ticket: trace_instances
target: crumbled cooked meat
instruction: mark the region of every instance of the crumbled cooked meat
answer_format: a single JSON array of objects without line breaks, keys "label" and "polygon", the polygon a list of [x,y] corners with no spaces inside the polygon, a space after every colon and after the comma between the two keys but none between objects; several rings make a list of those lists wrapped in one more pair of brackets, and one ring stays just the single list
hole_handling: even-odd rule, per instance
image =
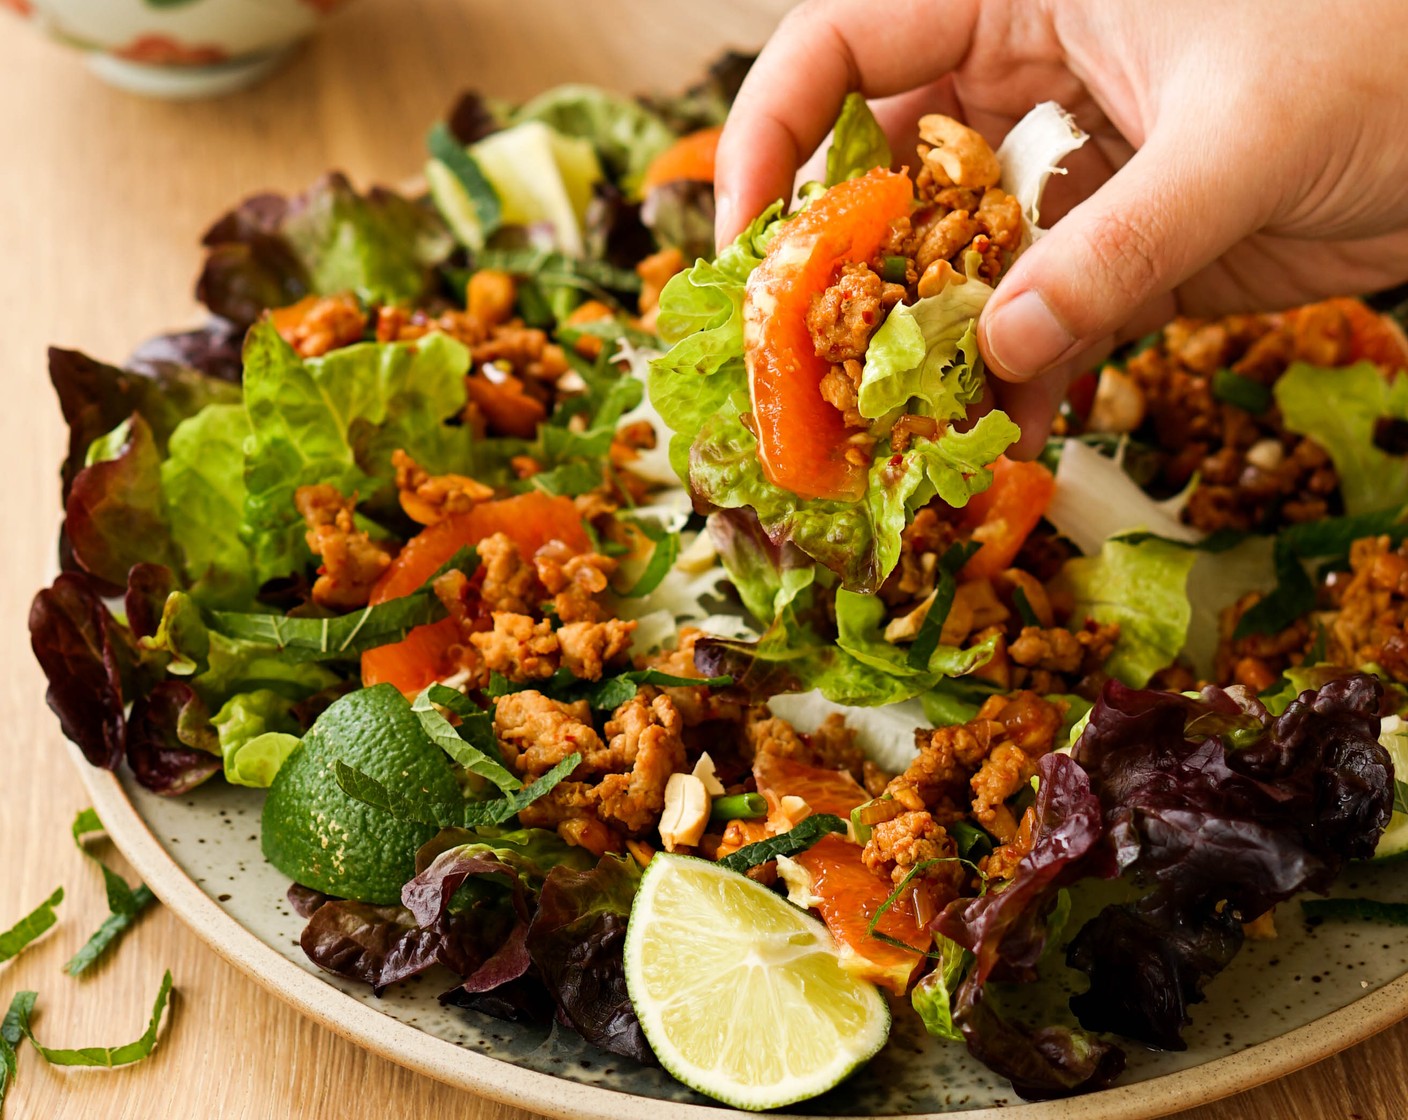
[{"label": "crumbled cooked meat", "polygon": [[[687,728],[694,728],[711,721],[723,720],[734,722],[741,720],[746,707],[726,691],[719,691],[703,686],[670,686],[659,689],[672,699]],[[695,665],[695,649],[697,641],[705,635],[698,628],[685,626],[681,628],[678,643],[674,648],[665,650],[648,660],[648,666],[677,677],[701,677]]]},{"label": "crumbled cooked meat", "polygon": [[1355,541],[1350,550],[1350,573],[1331,580],[1330,592],[1335,608],[1324,620],[1327,639],[1326,660],[1349,667],[1377,664],[1399,682],[1408,683],[1408,541],[1393,550],[1389,537],[1383,536]]},{"label": "crumbled cooked meat", "polygon": [[483,578],[481,597],[488,610],[526,614],[536,609],[547,597],[531,564],[524,561],[512,540],[501,531],[482,540],[475,548],[482,564]]},{"label": "crumbled cooked meat", "polygon": [[547,417],[547,407],[543,400],[529,394],[523,380],[507,370],[494,366],[480,369],[466,378],[465,383],[468,399],[462,419],[479,435],[492,433],[530,440],[536,433],[538,425]]},{"label": "crumbled cooked meat", "polygon": [[935,901],[940,907],[957,896],[967,876],[963,865],[957,860],[958,852],[956,843],[930,813],[923,811],[910,811],[874,826],[862,854],[863,862],[868,869],[898,885],[917,867],[927,861],[943,860],[921,870],[918,875],[941,891]]},{"label": "crumbled cooked meat", "polygon": [[293,501],[308,526],[306,536],[308,547],[323,560],[310,595],[316,604],[331,610],[346,611],[366,606],[373,586],[390,564],[393,554],[386,545],[371,539],[368,533],[356,528],[353,516],[356,499],[346,499],[330,484],[317,484],[298,488]]},{"label": "crumbled cooked meat", "polygon": [[1212,321],[1177,319],[1166,327],[1151,345],[1129,358],[1124,371],[1148,403],[1146,417],[1138,431],[1163,452],[1155,484],[1161,491],[1178,492],[1197,475],[1198,482],[1183,512],[1184,521],[1208,532],[1221,529],[1254,530],[1279,521],[1295,522],[1318,519],[1334,512],[1339,480],[1327,455],[1318,445],[1285,429],[1277,408],[1254,412],[1214,396],[1214,380],[1223,369],[1269,389],[1295,360],[1334,367],[1353,361],[1351,318],[1354,306],[1347,301],[1333,300],[1284,313],[1234,316]]},{"label": "crumbled cooked meat", "polygon": [[562,542],[552,541],[540,548],[533,559],[538,580],[552,597],[557,616],[562,622],[597,621],[605,617],[604,609],[595,597],[607,590],[610,576],[618,566],[615,560],[595,553],[577,554]]},{"label": "crumbled cooked meat", "polygon": [[640,832],[658,818],[664,804],[665,788],[671,774],[686,769],[685,747],[681,738],[682,721],[672,702],[662,694],[647,700],[639,694],[616,709],[605,728],[613,758],[623,767],[629,765],[629,772],[608,774],[599,783],[599,813],[604,820],[617,823],[629,832]]},{"label": "crumbled cooked meat", "polygon": [[1008,653],[1014,663],[1030,669],[1065,674],[1087,674],[1098,670],[1110,656],[1119,638],[1120,629],[1118,623],[1102,624],[1091,621],[1083,628],[1076,631],[1060,628],[1023,627],[1019,635],[1009,644]]},{"label": "crumbled cooked meat", "polygon": [[510,680],[518,682],[547,679],[559,668],[560,646],[548,619],[536,621],[530,616],[496,611],[492,614],[494,626],[492,632],[472,634],[469,640],[479,652],[488,671],[501,673]]},{"label": "crumbled cooked meat", "polygon": [[271,318],[276,330],[302,358],[319,357],[335,349],[362,341],[366,327],[366,316],[355,297],[349,294],[331,296],[310,296],[290,306],[272,312]]},{"label": "crumbled cooked meat", "polygon": [[484,325],[491,327],[508,322],[511,318],[517,293],[515,280],[510,274],[494,269],[479,269],[471,275],[466,287],[466,301],[468,313]]},{"label": "crumbled cooked meat", "polygon": [[1036,815],[1033,807],[1028,807],[1019,821],[1015,836],[998,847],[980,863],[980,867],[990,880],[1011,879],[1020,861],[1030,852],[1036,825]]},{"label": "crumbled cooked meat", "polygon": [[858,392],[863,369],[861,362],[855,359],[847,359],[844,363],[834,364],[821,380],[819,387],[822,398],[842,413],[845,424],[850,428],[861,429],[867,427],[867,422],[858,412]]},{"label": "crumbled cooked meat", "polygon": [[601,622],[578,621],[565,624],[555,632],[560,645],[562,666],[579,678],[585,680],[597,680],[601,678],[607,666],[620,661],[629,652],[632,636],[637,624],[634,620],[609,619]]},{"label": "crumbled cooked meat", "polygon": [[554,700],[535,690],[508,693],[497,700],[494,712],[494,729],[505,760],[521,777],[531,781],[541,776],[575,752],[586,758],[603,751],[605,746],[591,723],[590,709],[585,701],[570,703]]},{"label": "crumbled cooked meat", "polygon": [[506,367],[511,374],[524,383],[541,382],[554,383],[571,368],[560,346],[551,342],[544,331],[510,322],[497,327],[489,338],[471,348],[471,357],[476,367],[491,363]]},{"label": "crumbled cooked meat", "polygon": [[500,673],[511,681],[522,682],[548,679],[560,667],[564,667],[583,680],[598,680],[609,662],[620,658],[628,649],[631,635],[638,624],[632,619],[573,623],[554,632],[550,619],[535,620],[529,615],[494,611],[492,631],[471,634],[468,639],[482,657],[485,671]]},{"label": "crumbled cooked meat", "polygon": [[1270,686],[1286,668],[1297,662],[1311,641],[1313,628],[1309,619],[1302,618],[1275,634],[1254,634],[1239,638],[1234,637],[1236,628],[1244,614],[1264,597],[1259,593],[1253,592],[1242,597],[1231,606],[1223,610],[1219,623],[1219,643],[1214,661],[1214,674],[1218,682],[1240,684],[1259,692]]},{"label": "crumbled cooked meat", "polygon": [[447,517],[466,512],[493,496],[493,489],[465,475],[452,474],[432,476],[422,468],[403,450],[397,449],[391,457],[395,470],[395,482],[402,508],[411,519],[423,525],[433,524]]},{"label": "crumbled cooked meat", "polygon": [[980,229],[979,222],[966,211],[958,210],[945,213],[934,210],[917,220],[914,233],[915,243],[913,253],[916,267],[923,273],[934,263],[941,260],[950,260],[972,241]]},{"label": "crumbled cooked meat", "polygon": [[851,263],[843,266],[836,280],[813,300],[805,318],[817,356],[835,364],[863,357],[870,338],[883,319],[882,313],[904,297],[903,285],[888,284],[865,263]]},{"label": "crumbled cooked meat", "polygon": [[619,426],[613,438],[609,454],[612,464],[618,467],[624,467],[640,457],[640,450],[652,450],[657,446],[658,436],[654,425],[648,420],[641,420]]},{"label": "crumbled cooked meat", "polygon": [[1062,720],[1062,708],[1031,691],[1020,691],[1008,696],[991,696],[970,723],[917,732],[919,752],[906,771],[888,783],[885,793],[913,812],[929,811],[939,823],[947,824],[971,812],[974,819],[1003,843],[1015,838],[1017,823],[1005,803],[1035,771],[1036,762],[1051,749]]},{"label": "crumbled cooked meat", "polygon": [[1023,234],[1023,218],[1020,204],[1017,199],[998,188],[993,187],[984,191],[974,215],[983,231],[998,248],[1012,252],[1018,248]]}]

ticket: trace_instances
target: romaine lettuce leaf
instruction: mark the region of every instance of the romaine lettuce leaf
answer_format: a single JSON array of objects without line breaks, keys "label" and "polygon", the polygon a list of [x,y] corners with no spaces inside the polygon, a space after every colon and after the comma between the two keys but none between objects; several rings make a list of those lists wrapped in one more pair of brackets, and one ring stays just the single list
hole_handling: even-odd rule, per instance
[{"label": "romaine lettuce leaf", "polygon": [[356,492],[363,503],[389,502],[393,473],[391,452],[403,448],[431,473],[473,468],[472,435],[468,427],[446,423],[464,409],[469,356],[462,344],[444,334],[431,334],[412,343],[361,344],[333,351],[322,358],[303,361],[267,322],[252,327],[245,346],[245,401],[252,432],[246,448],[244,523],[241,532],[249,545],[257,582],[289,574],[309,561],[303,522],[292,501],[299,486],[326,482],[348,496]]},{"label": "romaine lettuce leaf", "polygon": [[1346,513],[1351,516],[1400,507],[1408,501],[1408,457],[1389,454],[1375,445],[1375,426],[1380,419],[1408,420],[1408,378],[1386,377],[1376,364],[1366,361],[1341,369],[1321,368],[1301,362],[1294,363],[1275,383],[1274,395],[1288,429],[1313,439],[1328,453],[1335,466]]},{"label": "romaine lettuce leaf", "polygon": [[1194,550],[1149,536],[1136,543],[1115,539],[1106,541],[1097,555],[1070,559],[1059,574],[1061,582],[1074,598],[1072,618],[1075,623],[1088,617],[1103,623],[1119,623],[1121,636],[1105,668],[1112,676],[1134,687],[1143,687],[1156,672],[1172,663],[1184,646],[1192,611],[1186,591],[1188,576],[1198,555]]},{"label": "romaine lettuce leaf", "polygon": [[167,458],[159,468],[174,543],[182,550],[191,595],[205,606],[233,608],[250,606],[255,590],[249,556],[238,532],[245,502],[244,445],[251,429],[243,406],[234,404],[213,404],[179,424],[170,437]]}]

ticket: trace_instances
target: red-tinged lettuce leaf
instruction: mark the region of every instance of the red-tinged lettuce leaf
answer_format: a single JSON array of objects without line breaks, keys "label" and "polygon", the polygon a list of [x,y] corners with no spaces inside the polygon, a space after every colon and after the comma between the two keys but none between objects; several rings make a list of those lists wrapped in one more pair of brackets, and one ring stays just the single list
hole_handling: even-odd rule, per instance
[{"label": "red-tinged lettuce leaf", "polygon": [[120,446],[115,456],[87,465],[74,479],[65,504],[64,530],[75,560],[82,568],[112,587],[123,587],[132,566],[148,561],[174,567],[178,559],[165,515],[160,472],[160,456],[150,427],[140,413],[132,414],[124,431],[119,430]]},{"label": "red-tinged lettuce leaf", "polygon": [[464,146],[468,146],[502,129],[504,125],[503,119],[481,92],[472,90],[461,94],[446,117],[446,126],[454,137]]},{"label": "red-tinged lettuce leaf", "polygon": [[634,863],[606,854],[592,871],[583,872],[560,866],[552,870],[545,881],[527,937],[527,948],[540,977],[557,1003],[561,1017],[590,1042],[606,1050],[652,1064],[654,1058],[629,999],[626,987],[623,952],[628,917],[640,874]]},{"label": "red-tinged lettuce leaf", "polygon": [[188,683],[174,679],[158,682],[147,695],[138,697],[133,701],[126,732],[126,757],[135,777],[143,787],[165,796],[174,796],[187,792],[221,770],[222,762],[218,736],[211,722],[209,709]]},{"label": "red-tinged lettuce leaf", "polygon": [[1378,741],[1382,688],[1374,678],[1359,673],[1305,691],[1275,720],[1257,700],[1239,690],[1206,689],[1199,697],[1130,689],[1109,681],[1070,757],[1050,754],[1040,762],[1034,843],[1006,889],[949,905],[936,922],[937,930],[975,952],[975,965],[954,999],[954,1016],[975,1056],[1010,1078],[1023,1097],[1056,1096],[1106,1085],[1122,1060],[1117,1051],[1091,1037],[1056,1027],[1030,1032],[1004,1020],[985,999],[987,980],[1032,980],[1047,938],[1044,922],[1060,888],[1083,878],[1121,876],[1143,893],[1133,902],[1107,907],[1079,931],[1067,949],[1067,963],[1089,976],[1089,988],[1070,1002],[1084,1028],[1118,1033],[1153,1046],[1180,1050],[1189,1006],[1201,1000],[1203,988],[1233,957],[1243,941],[1242,924],[1302,890],[1326,891],[1346,860],[1371,856],[1393,808],[1393,765]]},{"label": "red-tinged lettuce leaf", "polygon": [[332,294],[347,291],[370,303],[410,303],[430,293],[434,268],[450,254],[454,242],[432,209],[380,186],[360,195],[340,173],[327,175],[302,194],[290,200],[267,194],[253,197],[219,220],[203,238],[209,253],[197,286],[197,295],[214,314],[243,328],[253,324],[265,310],[289,305],[309,294]]},{"label": "red-tinged lettuce leaf", "polygon": [[1091,874],[1113,875],[1113,864],[1101,847],[1104,833],[1100,802],[1091,792],[1088,776],[1067,756],[1052,754],[1042,759],[1038,768],[1040,783],[1035,809],[1038,825],[1031,848],[1007,888],[974,899],[954,901],[937,917],[934,928],[975,954],[974,964],[955,994],[953,1016],[973,1056],[1012,1081],[1014,1089],[1027,1100],[1060,1097],[1107,1087],[1123,1069],[1124,1057],[1120,1050],[1080,1031],[1059,1027],[1028,1028],[1007,1019],[991,1004],[986,987],[989,980],[1029,982],[1036,979],[1036,966],[1046,946],[1048,917],[1062,887]]},{"label": "red-tinged lettuce leaf", "polygon": [[443,920],[455,894],[471,877],[485,875],[499,879],[505,887],[514,888],[517,908],[522,908],[518,877],[512,868],[489,853],[474,850],[470,845],[447,850],[436,856],[428,866],[405,884],[402,890],[402,902],[422,927],[432,927]]},{"label": "red-tinged lettuce leaf", "polygon": [[136,639],[150,638],[158,633],[170,594],[178,588],[172,570],[163,565],[143,562],[135,565],[129,570],[124,605],[129,630]]},{"label": "red-tinged lettuce leaf", "polygon": [[334,901],[331,897],[323,892],[295,883],[291,883],[286,893],[287,901],[296,914],[306,919],[311,918],[316,911],[327,902]]},{"label": "red-tinged lettuce leaf", "polygon": [[280,231],[288,209],[288,200],[282,196],[268,193],[252,196],[217,221],[205,234],[201,243],[209,249],[196,289],[196,295],[215,315],[242,327],[248,327],[267,309],[293,304],[312,290],[306,267]]},{"label": "red-tinged lettuce leaf", "polygon": [[69,446],[62,472],[64,498],[82,467],[91,443],[137,412],[148,424],[157,450],[164,455],[167,438],[180,421],[212,403],[240,403],[239,387],[189,368],[167,364],[151,368],[151,376],[101,363],[75,350],[49,349],[49,374],[69,429]]},{"label": "red-tinged lettuce leaf", "polygon": [[[466,978],[461,986],[462,991],[468,995],[488,993],[523,978],[532,966],[532,960],[527,948],[528,922],[520,918],[502,944],[481,966]],[[545,999],[542,1004],[549,1005]]]},{"label": "red-tinged lettuce leaf", "polygon": [[140,657],[130,632],[115,620],[90,577],[79,573],[65,573],[49,588],[39,591],[32,603],[29,622],[32,649],[49,682],[46,700],[60,721],[65,736],[78,745],[90,764],[115,770],[126,748],[125,704]]},{"label": "red-tinged lettuce leaf", "polygon": [[326,902],[314,911],[300,938],[300,945],[309,959],[328,972],[371,985],[378,994],[392,983],[409,978],[439,963],[462,975],[471,974],[481,962],[473,950],[474,940],[444,927],[422,928],[408,909],[398,906],[380,906],[345,900]]},{"label": "red-tinged lettuce leaf", "polygon": [[712,183],[698,180],[680,180],[662,184],[649,191],[640,209],[640,220],[661,247],[678,248],[687,261],[711,257],[713,250],[713,232],[715,216],[715,197]]},{"label": "red-tinged lettuce leaf", "polygon": [[244,328],[218,317],[212,317],[204,327],[154,336],[141,344],[128,359],[126,368],[153,378],[166,377],[183,368],[192,369],[222,381],[238,383],[242,374],[241,347]]},{"label": "red-tinged lettuce leaf", "polygon": [[[1357,673],[1301,695],[1274,722],[1255,701],[1207,688],[1200,699],[1107,686],[1072,756],[1086,769],[1104,808],[1109,840],[1124,874],[1151,889],[1134,903],[1108,908],[1083,928],[1069,947],[1069,963],[1090,975],[1090,989],[1071,1001],[1083,1024],[1097,1030],[1112,1030],[1161,1048],[1182,1049],[1181,1031],[1190,1021],[1188,1006],[1202,1000],[1202,987],[1232,959],[1243,940],[1241,925],[1303,890],[1326,891],[1347,860],[1370,858],[1393,809],[1392,761],[1378,742],[1382,688],[1373,677]],[[1258,726],[1204,739],[1207,724],[1239,721],[1253,715]]]}]

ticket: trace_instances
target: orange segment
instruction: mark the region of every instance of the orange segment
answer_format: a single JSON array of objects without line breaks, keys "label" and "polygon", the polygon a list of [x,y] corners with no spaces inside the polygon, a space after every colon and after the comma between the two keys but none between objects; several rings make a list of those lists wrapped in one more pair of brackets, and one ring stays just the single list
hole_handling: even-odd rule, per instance
[{"label": "orange segment", "polygon": [[642,194],[666,183],[680,181],[692,181],[713,182],[718,143],[723,130],[722,126],[714,126],[685,135],[655,157],[648,166],[641,181]]},{"label": "orange segment", "polygon": [[[816,908],[843,951],[843,965],[854,974],[903,995],[932,943],[930,932],[917,917],[911,896],[902,896],[882,915],[876,930],[915,948],[912,952],[870,936],[867,925],[894,889],[889,879],[874,874],[862,863],[862,848],[839,835],[829,835],[793,859],[809,875]],[[777,820],[781,798],[788,796],[802,797],[814,812],[831,813],[846,819],[851,811],[870,797],[848,772],[815,767],[765,754],[756,759],[754,771],[758,789],[769,802],[770,819]]]},{"label": "orange segment", "polygon": [[749,277],[745,297],[745,353],[760,460],[764,473],[772,483],[806,498],[857,500],[865,493],[868,463],[853,463],[846,458],[848,434],[840,412],[821,397],[820,384],[830,364],[817,356],[805,319],[812,300],[833,281],[839,264],[873,259],[895,221],[909,213],[913,195],[908,175],[879,169],[832,187],[778,229],[762,262]]},{"label": "orange segment", "polygon": [[989,489],[972,497],[963,511],[962,524],[972,528],[972,539],[982,545],[964,567],[960,575],[966,580],[991,578],[1011,566],[1026,539],[1039,522],[1054,493],[1054,477],[1048,469],[1036,462],[1020,462],[1001,457],[992,466],[994,480]]},{"label": "orange segment", "polygon": [[[592,546],[571,499],[534,491],[516,497],[484,503],[429,526],[410,539],[371,591],[370,602],[375,604],[413,593],[462,547],[470,547],[499,531],[507,535],[526,558],[551,540],[561,540],[576,552],[588,552]],[[462,640],[454,620],[446,619],[411,630],[404,640],[367,651],[362,657],[363,685],[389,682],[410,696],[453,671],[450,652]]]}]

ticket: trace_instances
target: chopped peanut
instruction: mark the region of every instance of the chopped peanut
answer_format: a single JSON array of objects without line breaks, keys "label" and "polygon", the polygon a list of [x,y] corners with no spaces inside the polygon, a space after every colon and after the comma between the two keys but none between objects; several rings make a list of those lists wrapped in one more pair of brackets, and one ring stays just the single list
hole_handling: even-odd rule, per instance
[{"label": "chopped peanut", "polygon": [[681,847],[693,847],[698,844],[709,819],[710,801],[704,783],[692,774],[674,773],[670,777],[665,788],[665,804],[659,827],[660,836],[666,850],[672,852]]}]

